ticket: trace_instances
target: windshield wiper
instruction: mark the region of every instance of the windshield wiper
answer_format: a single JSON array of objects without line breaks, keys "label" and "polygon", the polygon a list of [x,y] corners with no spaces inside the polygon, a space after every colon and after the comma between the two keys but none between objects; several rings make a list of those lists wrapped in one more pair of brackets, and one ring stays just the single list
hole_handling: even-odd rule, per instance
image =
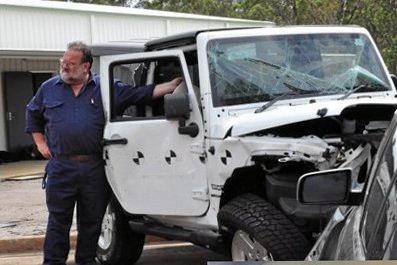
[{"label": "windshield wiper", "polygon": [[289,91],[274,98],[265,104],[255,110],[255,113],[259,113],[264,111],[273,105],[277,102],[287,97],[288,96],[297,95],[297,93]]},{"label": "windshield wiper", "polygon": [[[343,100],[347,98],[354,93],[359,91],[360,90],[364,89],[364,88],[369,90],[372,91],[376,90],[381,91],[385,91],[389,90],[389,88],[382,85],[375,85],[363,84],[355,87],[347,92],[341,97],[336,100]],[[383,89],[379,89],[380,86]]]}]

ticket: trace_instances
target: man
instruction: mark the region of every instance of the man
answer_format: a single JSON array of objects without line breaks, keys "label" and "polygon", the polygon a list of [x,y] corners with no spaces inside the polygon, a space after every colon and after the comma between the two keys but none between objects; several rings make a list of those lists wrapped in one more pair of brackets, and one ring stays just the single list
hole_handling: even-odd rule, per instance
[{"label": "man", "polygon": [[[77,222],[78,236],[75,256],[76,264],[95,264],[96,247],[101,228],[102,219],[108,202],[109,189],[105,175],[101,143],[105,121],[101,97],[99,77],[91,73],[92,57],[89,49],[83,42],[73,42],[67,45],[67,49],[60,61],[60,75],[52,78],[43,83],[39,90],[27,106],[26,115],[26,132],[30,133],[39,151],[49,162],[46,168],[47,175],[46,188],[46,199],[49,215],[46,235],[44,245],[44,264],[65,264],[69,250],[69,235],[75,203],[77,206]],[[182,78],[177,78],[169,82],[157,85],[151,85],[135,88],[116,82],[114,86],[116,91],[116,102],[122,106],[135,103],[149,101],[171,92],[180,84]]]}]

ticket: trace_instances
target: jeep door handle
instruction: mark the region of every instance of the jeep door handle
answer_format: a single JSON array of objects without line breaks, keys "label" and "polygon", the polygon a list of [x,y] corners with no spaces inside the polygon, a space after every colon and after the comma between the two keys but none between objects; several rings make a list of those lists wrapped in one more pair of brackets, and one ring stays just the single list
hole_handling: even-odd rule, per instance
[{"label": "jeep door handle", "polygon": [[102,146],[115,145],[125,145],[129,142],[128,141],[126,138],[116,139],[107,139],[103,138],[101,142]]}]

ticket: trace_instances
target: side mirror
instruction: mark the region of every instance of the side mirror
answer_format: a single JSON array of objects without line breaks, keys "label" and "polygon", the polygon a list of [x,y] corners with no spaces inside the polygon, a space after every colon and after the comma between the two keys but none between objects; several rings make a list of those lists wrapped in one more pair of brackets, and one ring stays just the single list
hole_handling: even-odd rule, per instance
[{"label": "side mirror", "polygon": [[199,132],[199,128],[196,123],[192,123],[186,126],[186,120],[189,119],[190,115],[189,97],[187,93],[179,91],[175,91],[174,93],[165,95],[164,98],[164,110],[166,119],[179,119],[179,124],[178,133],[184,135],[188,135],[192,137],[196,137]]},{"label": "side mirror", "polygon": [[168,94],[164,96],[164,110],[166,119],[189,119],[190,115],[189,99],[188,94],[184,93],[174,93],[172,94]]},{"label": "side mirror", "polygon": [[310,173],[301,176],[298,182],[297,193],[297,198],[299,202],[303,204],[322,205],[359,205],[362,200],[362,193],[351,193],[352,169],[348,168],[342,168]]},{"label": "side mirror", "polygon": [[393,74],[390,75],[395,87],[396,89],[397,87],[397,76]]}]

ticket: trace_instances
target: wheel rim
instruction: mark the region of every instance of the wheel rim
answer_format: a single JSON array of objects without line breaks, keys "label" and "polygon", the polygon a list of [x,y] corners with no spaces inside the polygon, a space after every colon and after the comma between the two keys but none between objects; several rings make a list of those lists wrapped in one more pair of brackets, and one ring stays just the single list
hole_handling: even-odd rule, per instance
[{"label": "wheel rim", "polygon": [[103,219],[101,229],[101,233],[98,242],[99,247],[103,249],[108,249],[111,243],[112,239],[112,235],[114,228],[115,213],[112,211],[110,205],[108,205]]},{"label": "wheel rim", "polygon": [[232,257],[233,261],[245,261],[249,260],[260,261],[272,261],[274,260],[271,253],[257,241],[252,237],[242,230],[237,230],[233,237],[231,247]]}]

